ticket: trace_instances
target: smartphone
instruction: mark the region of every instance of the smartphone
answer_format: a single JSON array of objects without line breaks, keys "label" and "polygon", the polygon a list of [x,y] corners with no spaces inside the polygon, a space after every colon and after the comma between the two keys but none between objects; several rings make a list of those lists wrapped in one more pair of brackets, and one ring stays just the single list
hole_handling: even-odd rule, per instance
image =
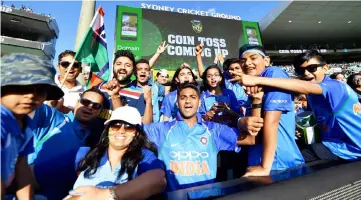
[{"label": "smartphone", "polygon": [[138,15],[135,13],[124,12],[123,11],[122,16],[120,39],[123,40],[132,40],[136,41],[138,36]]},{"label": "smartphone", "polygon": [[249,45],[250,44],[254,44],[258,45],[260,44],[258,38],[258,36],[256,28],[252,27],[246,27],[246,31]]}]

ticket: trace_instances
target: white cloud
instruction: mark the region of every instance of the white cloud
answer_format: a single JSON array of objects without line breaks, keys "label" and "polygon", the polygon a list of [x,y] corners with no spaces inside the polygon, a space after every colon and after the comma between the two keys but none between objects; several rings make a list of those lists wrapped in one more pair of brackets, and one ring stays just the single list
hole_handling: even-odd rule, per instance
[{"label": "white cloud", "polygon": [[216,8],[211,8],[207,10],[209,13],[216,13]]}]

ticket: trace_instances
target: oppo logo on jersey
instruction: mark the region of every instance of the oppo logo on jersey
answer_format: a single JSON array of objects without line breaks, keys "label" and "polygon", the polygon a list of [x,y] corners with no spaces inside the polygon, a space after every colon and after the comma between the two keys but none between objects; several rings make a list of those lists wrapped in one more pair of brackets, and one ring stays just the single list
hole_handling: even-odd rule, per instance
[{"label": "oppo logo on jersey", "polygon": [[209,156],[208,152],[204,152],[190,151],[171,151],[169,154],[171,158],[176,158],[178,160],[193,160],[198,158],[205,159],[203,158],[208,158]]},{"label": "oppo logo on jersey", "polygon": [[360,114],[361,114],[361,103],[357,103],[353,105],[353,112],[355,115]]},{"label": "oppo logo on jersey", "polygon": [[[169,154],[171,158],[175,159],[176,160],[171,160],[169,165],[170,167],[170,171],[174,174],[180,176],[185,176],[204,175],[209,175],[210,173],[209,166],[207,160],[199,161],[200,159],[204,159],[209,157],[209,156],[208,152],[186,151],[171,151]],[[194,159],[198,159],[198,161],[193,161]]]}]

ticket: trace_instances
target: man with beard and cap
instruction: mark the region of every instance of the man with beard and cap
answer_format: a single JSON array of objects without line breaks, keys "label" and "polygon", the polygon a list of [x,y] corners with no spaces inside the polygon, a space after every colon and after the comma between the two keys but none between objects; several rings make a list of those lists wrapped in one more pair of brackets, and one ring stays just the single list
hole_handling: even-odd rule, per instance
[{"label": "man with beard and cap", "polygon": [[6,193],[6,188],[11,184],[16,184],[16,195],[18,199],[26,199],[33,198],[33,185],[34,179],[31,175],[31,170],[28,164],[28,160],[27,156],[34,151],[33,144],[33,131],[26,125],[31,119],[28,115],[43,105],[44,100],[56,100],[61,98],[64,94],[60,88],[54,83],[55,70],[47,59],[43,57],[20,53],[15,53],[1,56],[1,150],[1,200]]},{"label": "man with beard and cap", "polygon": [[74,163],[77,151],[81,146],[85,146],[85,141],[90,134],[89,125],[93,123],[100,111],[105,98],[103,92],[96,88],[92,88],[80,94],[80,98],[75,105],[74,110],[69,112],[68,114],[64,114],[53,108],[44,104],[38,109],[34,113],[27,122],[27,128],[33,132],[34,138],[33,146],[35,151],[28,156],[28,161],[33,170],[36,181],[37,194],[41,194],[49,199],[62,199],[72,187],[73,184],[77,177],[76,171],[74,169]]},{"label": "man with beard and cap", "polygon": [[276,88],[303,94],[307,94],[307,100],[308,106],[313,112],[317,120],[321,133],[321,143],[315,143],[308,146],[302,150],[302,154],[306,162],[311,162],[317,160],[359,160],[361,156],[361,103],[358,101],[356,93],[345,83],[330,78],[324,74],[328,70],[328,66],[323,56],[316,50],[309,50],[297,56],[294,61],[295,72],[297,73],[301,80],[258,77],[256,78],[243,75],[238,78],[244,85],[251,86],[259,85]]}]

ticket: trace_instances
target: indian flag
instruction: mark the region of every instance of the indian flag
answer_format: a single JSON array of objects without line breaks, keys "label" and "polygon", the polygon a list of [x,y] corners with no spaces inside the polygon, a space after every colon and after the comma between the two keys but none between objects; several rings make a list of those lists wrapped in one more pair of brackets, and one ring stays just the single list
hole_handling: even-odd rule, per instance
[{"label": "indian flag", "polygon": [[110,71],[108,55],[106,39],[105,31],[104,26],[104,13],[102,7],[99,7],[90,25],[89,29],[77,51],[76,50],[75,60],[84,63],[89,63],[91,66],[91,76],[90,76],[87,84],[87,88],[95,87],[99,87],[108,81],[110,77]]}]

